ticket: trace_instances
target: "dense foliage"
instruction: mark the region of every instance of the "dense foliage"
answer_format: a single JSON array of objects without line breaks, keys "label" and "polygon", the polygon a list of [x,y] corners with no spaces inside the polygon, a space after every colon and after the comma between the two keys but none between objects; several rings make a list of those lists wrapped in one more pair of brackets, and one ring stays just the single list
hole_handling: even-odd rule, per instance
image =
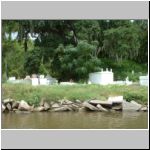
[{"label": "dense foliage", "polygon": [[100,71],[101,68],[112,68],[115,74],[115,79],[125,79],[127,75],[131,79],[136,81],[140,75],[147,73],[148,57],[148,29],[147,20],[133,20],[135,21],[127,20],[2,20],[2,66],[3,80],[10,76],[23,77],[26,75],[36,73],[45,74],[49,74],[54,77],[55,77],[61,81],[66,81],[72,79],[76,81],[87,81],[89,72]]}]

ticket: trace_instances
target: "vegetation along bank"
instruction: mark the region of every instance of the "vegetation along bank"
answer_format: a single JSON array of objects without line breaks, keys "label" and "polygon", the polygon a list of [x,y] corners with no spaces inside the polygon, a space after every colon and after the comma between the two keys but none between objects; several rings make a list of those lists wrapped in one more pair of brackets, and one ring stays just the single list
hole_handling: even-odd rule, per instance
[{"label": "vegetation along bank", "polygon": [[68,86],[57,85],[47,86],[39,86],[35,87],[30,85],[18,84],[2,84],[2,111],[8,111],[6,110],[15,111],[22,111],[26,110],[31,111],[67,111],[90,110],[95,111],[124,110],[122,109],[129,110],[134,110],[138,111],[140,110],[147,111],[148,93],[148,87],[136,85],[124,86],[126,85],[109,85],[105,86],[99,85],[88,85],[80,84]]}]

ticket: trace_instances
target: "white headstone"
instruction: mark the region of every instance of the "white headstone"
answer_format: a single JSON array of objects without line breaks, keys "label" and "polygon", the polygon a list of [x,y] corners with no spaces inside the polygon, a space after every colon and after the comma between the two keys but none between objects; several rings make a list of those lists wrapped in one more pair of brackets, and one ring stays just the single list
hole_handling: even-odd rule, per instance
[{"label": "white headstone", "polygon": [[126,80],[127,83],[129,81],[129,77],[127,75]]}]

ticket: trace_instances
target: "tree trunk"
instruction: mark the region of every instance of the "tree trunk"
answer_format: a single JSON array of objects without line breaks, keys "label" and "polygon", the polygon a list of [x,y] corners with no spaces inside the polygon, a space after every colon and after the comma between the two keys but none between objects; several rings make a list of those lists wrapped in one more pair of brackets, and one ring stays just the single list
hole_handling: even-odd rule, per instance
[{"label": "tree trunk", "polygon": [[6,77],[6,81],[8,78],[8,67],[7,60],[5,60],[5,65]]},{"label": "tree trunk", "polygon": [[28,33],[25,33],[25,36],[24,47],[25,52],[27,52],[28,46],[27,44],[28,40]]},{"label": "tree trunk", "polygon": [[77,46],[78,42],[75,30],[73,28],[73,35],[75,46]]},{"label": "tree trunk", "polygon": [[116,54],[116,60],[118,63],[119,59],[118,54]]},{"label": "tree trunk", "polygon": [[73,32],[73,37],[75,46],[77,46],[78,42],[77,36],[74,25],[71,23],[69,23],[70,28]]}]

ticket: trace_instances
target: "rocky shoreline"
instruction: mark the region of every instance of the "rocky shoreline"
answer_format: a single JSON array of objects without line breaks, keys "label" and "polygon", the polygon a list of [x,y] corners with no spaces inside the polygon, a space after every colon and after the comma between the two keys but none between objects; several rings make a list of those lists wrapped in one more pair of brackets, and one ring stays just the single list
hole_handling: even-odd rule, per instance
[{"label": "rocky shoreline", "polygon": [[123,111],[142,111],[146,112],[148,111],[148,107],[144,105],[142,105],[134,101],[128,102],[122,98],[124,97],[122,96],[117,96],[115,97],[109,97],[107,101],[95,100],[96,99],[92,100],[83,101],[83,102],[79,100],[72,101],[65,99],[60,100],[56,101],[48,101],[44,99],[43,98],[37,107],[36,108],[33,104],[32,106],[27,103],[27,102],[23,100],[19,101],[14,100],[9,98],[2,101],[2,112],[16,112],[14,113],[23,112],[46,112],[46,111],[50,112],[54,112],[79,111],[91,111],[96,112],[94,111],[103,112],[111,112],[118,111],[122,112]]}]

